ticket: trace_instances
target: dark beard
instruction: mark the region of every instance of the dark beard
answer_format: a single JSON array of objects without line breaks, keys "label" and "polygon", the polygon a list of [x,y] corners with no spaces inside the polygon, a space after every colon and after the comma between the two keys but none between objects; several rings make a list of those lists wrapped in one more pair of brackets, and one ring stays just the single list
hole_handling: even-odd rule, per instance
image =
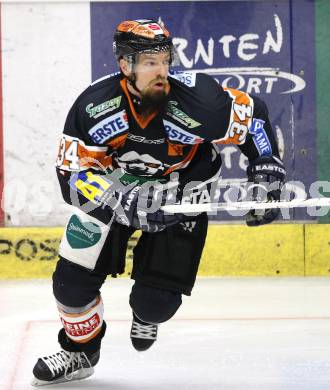
[{"label": "dark beard", "polygon": [[161,91],[156,93],[152,93],[148,92],[144,94],[142,94],[140,110],[142,115],[144,116],[148,116],[152,113],[156,111],[160,112],[160,113],[164,112],[167,106],[168,100],[168,95],[166,95],[165,91]]}]

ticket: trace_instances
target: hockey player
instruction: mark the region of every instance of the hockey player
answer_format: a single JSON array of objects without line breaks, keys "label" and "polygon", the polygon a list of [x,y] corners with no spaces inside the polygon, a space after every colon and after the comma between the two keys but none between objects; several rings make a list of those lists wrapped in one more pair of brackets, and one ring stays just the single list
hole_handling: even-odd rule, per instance
[{"label": "hockey player", "polygon": [[[235,143],[249,159],[248,180],[257,184],[263,182],[279,185],[267,194],[269,199],[277,199],[285,174],[268,117],[267,108],[261,100],[240,91],[222,88],[214,79],[205,74],[183,73],[169,75],[169,68],[175,56],[172,41],[165,27],[153,20],[136,20],[119,23],[114,38],[114,50],[121,73],[106,77],[93,83],[79,96],[68,114],[57,160],[57,172],[64,200],[74,207],[61,242],[57,266],[53,276],[53,290],[62,324],[58,337],[62,351],[39,359],[33,369],[35,386],[85,378],[91,374],[100,357],[101,342],[106,330],[100,289],[108,274],[115,276],[124,272],[128,239],[137,228],[143,231],[135,249],[132,277],[135,281],[129,299],[133,317],[130,336],[134,348],[139,351],[147,350],[155,341],[159,324],[170,319],[181,306],[181,294],[190,295],[194,284],[206,236],[208,220],[205,214],[189,217],[182,215],[167,215],[160,209],[144,212],[142,220],[138,208],[140,189],[146,183],[167,183],[171,181],[171,174],[177,173],[179,192],[192,181],[208,182],[218,174],[221,164],[217,145]],[[252,211],[247,214],[247,225],[256,226],[271,222],[277,217],[278,210],[271,209],[262,214]],[[148,201],[153,199],[154,194],[150,185],[143,195]]]}]

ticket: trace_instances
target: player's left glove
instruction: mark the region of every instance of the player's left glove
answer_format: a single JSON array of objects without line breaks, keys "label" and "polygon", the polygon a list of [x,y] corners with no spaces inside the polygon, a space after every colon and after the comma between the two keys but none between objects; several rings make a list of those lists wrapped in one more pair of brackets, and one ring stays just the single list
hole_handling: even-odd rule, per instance
[{"label": "player's left glove", "polygon": [[[276,157],[268,156],[261,156],[255,160],[248,166],[247,171],[248,180],[252,185],[250,189],[252,192],[252,201],[279,201],[286,174],[282,161]],[[278,217],[280,210],[278,209],[267,209],[265,210],[252,210],[247,213],[246,218],[246,222],[248,226],[259,226],[273,222]]]}]

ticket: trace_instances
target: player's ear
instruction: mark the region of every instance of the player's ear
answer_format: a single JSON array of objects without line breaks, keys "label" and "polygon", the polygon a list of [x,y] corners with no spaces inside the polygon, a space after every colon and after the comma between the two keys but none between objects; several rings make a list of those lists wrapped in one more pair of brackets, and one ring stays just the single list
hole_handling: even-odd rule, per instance
[{"label": "player's ear", "polygon": [[122,72],[126,77],[130,76],[131,72],[131,63],[129,63],[126,59],[122,58],[119,61],[119,65]]}]

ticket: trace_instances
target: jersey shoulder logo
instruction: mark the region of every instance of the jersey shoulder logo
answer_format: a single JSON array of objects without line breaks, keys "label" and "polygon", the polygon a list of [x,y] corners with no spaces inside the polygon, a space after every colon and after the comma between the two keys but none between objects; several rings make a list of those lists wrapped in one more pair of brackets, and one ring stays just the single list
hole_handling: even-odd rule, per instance
[{"label": "jersey shoulder logo", "polygon": [[103,102],[95,106],[94,107],[94,103],[91,103],[86,106],[86,111],[89,115],[90,118],[95,118],[95,119],[119,108],[121,101],[122,98],[123,97],[119,96],[112,99]]},{"label": "jersey shoulder logo", "polygon": [[183,83],[189,87],[195,87],[196,83],[196,73],[190,72],[173,72],[169,74],[169,77],[171,77]]},{"label": "jersey shoulder logo", "polygon": [[89,168],[105,170],[104,169],[111,165],[111,157],[107,155],[108,147],[86,145],[83,141],[76,137],[73,137],[63,134],[60,142],[56,165],[60,170],[69,171],[76,171],[85,170]]},{"label": "jersey shoulder logo", "polygon": [[205,140],[204,139],[181,128],[173,123],[169,121],[164,119],[163,122],[165,130],[167,136],[170,141],[176,141],[183,144],[188,144],[192,145],[201,143]]},{"label": "jersey shoulder logo", "polygon": [[202,125],[198,122],[190,117],[184,112],[177,107],[178,103],[179,102],[173,101],[169,101],[168,105],[167,114],[167,115],[171,117],[182,124],[188,127],[189,128],[194,128]]},{"label": "jersey shoulder logo", "polygon": [[127,114],[125,110],[116,113],[104,119],[91,128],[88,132],[92,139],[94,143],[98,144],[102,144],[111,138],[118,136],[118,135],[127,131],[129,127],[128,123]]},{"label": "jersey shoulder logo", "polygon": [[232,100],[229,123],[225,136],[222,138],[211,141],[214,143],[223,144],[230,144],[230,143],[239,145],[244,144],[248,131],[251,126],[254,107],[253,100],[247,93],[241,91],[228,88],[224,88],[224,91],[228,93]]},{"label": "jersey shoulder logo", "polygon": [[272,149],[271,144],[264,128],[265,121],[261,119],[254,118],[249,133],[252,134],[254,143],[258,151],[260,156],[265,155],[272,155]]}]

